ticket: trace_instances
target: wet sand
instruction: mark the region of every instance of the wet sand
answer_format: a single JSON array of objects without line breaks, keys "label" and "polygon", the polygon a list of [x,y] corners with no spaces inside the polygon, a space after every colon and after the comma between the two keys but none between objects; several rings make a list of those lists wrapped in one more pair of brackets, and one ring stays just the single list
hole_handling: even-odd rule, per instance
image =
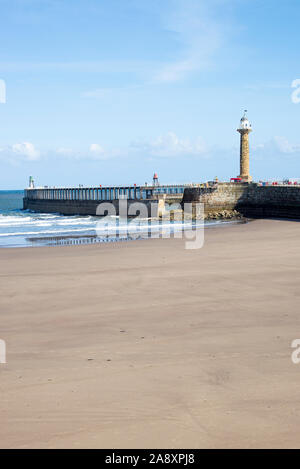
[{"label": "wet sand", "polygon": [[0,366],[0,448],[243,448],[300,447],[300,367],[291,362],[291,342],[300,336],[300,223],[269,220],[206,230],[204,249],[186,251],[182,240],[152,240],[101,245],[0,250],[0,339],[6,340],[8,364]]}]

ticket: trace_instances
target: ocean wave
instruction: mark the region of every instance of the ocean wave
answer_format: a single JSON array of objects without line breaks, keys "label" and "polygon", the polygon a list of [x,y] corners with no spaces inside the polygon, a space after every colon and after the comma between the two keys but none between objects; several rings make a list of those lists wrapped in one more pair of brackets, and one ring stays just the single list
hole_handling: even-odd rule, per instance
[{"label": "ocean wave", "polygon": [[87,223],[83,222],[76,222],[78,223],[70,222],[62,222],[58,221],[54,222],[40,221],[35,221],[33,222],[25,222],[27,223],[13,222],[0,224],[0,231],[5,228],[12,228],[21,227],[19,228],[26,227],[30,227],[34,228],[43,227],[50,227],[55,226],[68,227],[85,226],[89,227],[97,225],[96,224],[96,222]]},{"label": "ocean wave", "polygon": [[26,232],[28,231],[18,232],[14,232],[8,233],[10,232],[4,233],[0,233],[0,237],[9,237],[20,236],[39,235],[37,236],[48,234],[55,234],[72,235],[73,232],[89,232],[89,231],[93,232],[96,230],[92,229],[72,229],[71,231],[69,230],[52,230],[36,231]]},{"label": "ocean wave", "polygon": [[[180,222],[159,221],[152,219],[133,219],[129,221],[124,221],[117,216],[107,217],[103,219],[93,216],[78,216],[80,215],[65,216],[58,214],[35,213],[33,212],[13,209],[15,210],[0,210],[0,247],[15,246],[26,246],[30,245],[28,238],[54,238],[58,237],[73,238],[71,237],[82,238],[86,236],[98,236],[99,240],[106,240],[115,241],[132,237],[136,235],[142,237],[146,234],[152,232],[154,236],[165,233],[173,233],[180,232],[191,229],[196,225],[189,221],[184,223]],[[210,226],[220,223],[220,221],[206,223]]]},{"label": "ocean wave", "polygon": [[26,231],[16,231],[10,232],[8,231],[0,233],[0,237],[31,236],[41,236],[50,234],[70,236],[74,233],[90,233],[110,235],[132,233],[144,233],[150,231],[160,232],[164,230],[177,231],[181,231],[186,229],[190,229],[193,227],[193,223],[183,224],[179,223],[175,224],[170,224],[166,223],[162,224],[153,224],[137,225],[129,223],[121,225],[115,224],[101,226],[97,226],[80,228],[73,227],[70,229],[61,229],[57,226],[53,227],[53,229],[46,230]]},{"label": "ocean wave", "polygon": [[23,213],[18,214],[18,215],[0,214],[0,232],[10,228],[20,228],[24,227],[25,229],[29,227],[36,228],[60,226],[74,227],[79,226],[85,226],[89,227],[95,225],[98,220],[94,217],[89,216],[87,217],[80,217],[76,216],[66,217],[58,215],[38,214],[40,215],[34,214],[30,216],[26,213],[26,217]]}]

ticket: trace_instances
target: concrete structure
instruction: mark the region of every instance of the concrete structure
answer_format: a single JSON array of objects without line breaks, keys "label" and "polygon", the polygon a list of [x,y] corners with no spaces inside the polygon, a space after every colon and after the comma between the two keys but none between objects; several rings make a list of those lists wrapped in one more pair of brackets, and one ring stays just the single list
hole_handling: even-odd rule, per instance
[{"label": "concrete structure", "polygon": [[241,178],[243,182],[251,182],[252,180],[250,175],[249,162],[249,135],[252,131],[252,127],[246,115],[247,111],[245,113],[241,120],[239,129],[236,130],[241,134],[240,149],[240,173],[239,177]]},{"label": "concrete structure", "polygon": [[136,187],[101,188],[51,189],[47,188],[41,189],[29,189],[25,190],[24,208],[37,212],[60,213],[64,215],[96,215],[100,216],[107,215],[136,216],[138,208],[137,203],[143,202],[144,217],[156,217],[164,213],[166,201],[171,204],[181,203],[183,208],[185,203],[203,203],[205,215],[212,215],[227,211],[237,210],[246,217],[253,218],[266,218],[271,217],[300,219],[300,186],[264,186],[254,183],[242,183],[238,184],[220,183],[208,187],[204,185],[200,186],[182,186]]},{"label": "concrete structure", "polygon": [[[65,215],[105,215],[100,211],[104,210],[107,211],[107,204],[110,203],[110,209],[115,208],[115,213],[110,213],[113,215],[120,215],[120,201],[127,200],[128,216],[137,216],[133,206],[138,202],[143,202],[148,211],[144,217],[156,217],[163,212],[166,198],[169,200],[180,203],[186,186],[182,185],[167,185],[165,186],[142,186],[120,187],[77,188],[29,188],[25,190],[25,195],[23,204],[23,208],[38,212],[53,213],[59,213]],[[122,215],[127,216],[124,212]]]},{"label": "concrete structure", "polygon": [[237,210],[246,217],[253,218],[279,218],[300,219],[300,186],[264,186],[254,183],[245,183],[237,184],[224,183],[208,188],[187,188],[184,194],[183,203],[195,203],[199,202],[204,204],[205,215],[209,215],[219,213],[223,211],[230,211]]}]

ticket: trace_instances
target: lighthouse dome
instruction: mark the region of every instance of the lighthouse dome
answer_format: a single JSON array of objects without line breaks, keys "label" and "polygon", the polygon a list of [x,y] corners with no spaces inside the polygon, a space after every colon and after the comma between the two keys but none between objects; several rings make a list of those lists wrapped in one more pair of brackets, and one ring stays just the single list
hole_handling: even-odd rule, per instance
[{"label": "lighthouse dome", "polygon": [[244,116],[242,118],[240,122],[240,129],[251,129],[252,127],[247,116],[247,111],[245,110]]}]

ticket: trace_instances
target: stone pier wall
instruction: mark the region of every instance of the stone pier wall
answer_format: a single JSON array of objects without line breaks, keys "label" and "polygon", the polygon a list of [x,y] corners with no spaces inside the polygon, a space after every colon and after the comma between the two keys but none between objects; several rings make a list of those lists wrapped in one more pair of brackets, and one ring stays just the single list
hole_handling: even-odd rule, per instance
[{"label": "stone pier wall", "polygon": [[[267,217],[300,219],[300,186],[260,186],[254,183],[249,184],[245,183],[238,184],[220,183],[214,187],[206,188],[196,187],[190,188],[186,188],[183,196],[182,203],[199,202],[204,203],[205,214],[209,215],[226,211],[232,211],[237,210],[246,217],[261,218],[269,218]],[[65,215],[96,215],[98,207],[106,207],[102,204],[112,204],[115,209],[115,214],[119,215],[119,204],[122,200],[105,201],[81,200],[59,200],[33,199],[24,197],[24,209],[29,209],[36,212],[55,213],[59,213]],[[165,196],[157,196],[156,199],[140,200],[127,200],[129,216],[134,216],[139,214],[137,204],[142,202],[144,207],[143,217],[155,217],[164,212],[164,206],[166,202],[179,202],[180,198],[169,199]]]},{"label": "stone pier wall", "polygon": [[189,188],[185,190],[183,202],[200,202],[204,203],[204,209],[206,214],[210,214],[227,210],[237,210],[246,217],[263,218],[289,218],[300,219],[300,186],[260,186],[254,183],[250,184],[227,184],[223,183],[211,188]]},{"label": "stone pier wall", "polygon": [[[57,200],[35,199],[24,198],[23,208],[31,210],[35,212],[48,213],[58,213],[64,215],[88,215],[92,216],[101,215],[105,215],[105,210],[110,207],[114,206],[116,217],[120,214],[119,210],[120,204],[125,200],[103,201],[92,201],[82,200],[78,201],[66,200]],[[146,217],[157,217],[159,212],[159,200],[127,200],[129,216],[135,216],[140,213],[136,213],[137,204],[142,202],[143,206],[147,212]]]}]

